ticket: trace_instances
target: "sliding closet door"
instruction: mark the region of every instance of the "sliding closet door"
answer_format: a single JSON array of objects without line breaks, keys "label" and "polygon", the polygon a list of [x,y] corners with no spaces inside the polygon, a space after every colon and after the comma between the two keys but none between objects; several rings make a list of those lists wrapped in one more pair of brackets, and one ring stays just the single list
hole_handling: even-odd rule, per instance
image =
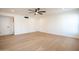
[{"label": "sliding closet door", "polygon": [[0,35],[10,35],[14,33],[13,30],[13,17],[3,16],[0,15]]}]

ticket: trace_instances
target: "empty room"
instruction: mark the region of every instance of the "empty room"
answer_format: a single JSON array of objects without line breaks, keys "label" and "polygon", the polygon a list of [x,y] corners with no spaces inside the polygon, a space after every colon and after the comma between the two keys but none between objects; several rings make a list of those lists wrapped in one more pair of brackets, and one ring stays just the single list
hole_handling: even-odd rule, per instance
[{"label": "empty room", "polygon": [[77,8],[0,8],[0,51],[79,51],[79,9]]}]

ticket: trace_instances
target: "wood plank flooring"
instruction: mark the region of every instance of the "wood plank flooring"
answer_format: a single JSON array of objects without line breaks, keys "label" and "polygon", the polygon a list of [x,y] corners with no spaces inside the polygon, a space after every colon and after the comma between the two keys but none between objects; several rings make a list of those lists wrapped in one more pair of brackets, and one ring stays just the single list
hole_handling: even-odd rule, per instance
[{"label": "wood plank flooring", "polygon": [[19,35],[14,36],[16,35],[2,36],[0,36],[0,50],[3,51],[79,51],[79,40],[77,39],[70,38],[61,36],[53,35],[45,33],[39,32],[33,32],[35,33],[31,33]]}]

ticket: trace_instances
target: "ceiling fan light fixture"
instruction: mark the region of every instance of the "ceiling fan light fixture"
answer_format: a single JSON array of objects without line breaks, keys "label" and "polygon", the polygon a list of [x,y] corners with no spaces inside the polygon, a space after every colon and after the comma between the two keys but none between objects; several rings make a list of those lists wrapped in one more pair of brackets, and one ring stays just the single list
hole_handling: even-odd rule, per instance
[{"label": "ceiling fan light fixture", "polygon": [[35,12],[36,16],[38,13],[39,12]]},{"label": "ceiling fan light fixture", "polygon": [[44,15],[42,14],[46,12],[47,11],[42,11],[40,8],[35,8],[35,10],[28,10],[34,13],[34,15],[39,15],[37,14]]}]

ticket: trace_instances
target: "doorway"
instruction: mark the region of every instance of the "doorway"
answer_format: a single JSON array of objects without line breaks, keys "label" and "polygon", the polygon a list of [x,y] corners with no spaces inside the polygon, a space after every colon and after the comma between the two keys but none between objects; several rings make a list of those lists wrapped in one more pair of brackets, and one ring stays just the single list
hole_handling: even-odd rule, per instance
[{"label": "doorway", "polygon": [[14,33],[14,18],[12,17],[0,15],[0,36],[7,35],[13,35]]}]

